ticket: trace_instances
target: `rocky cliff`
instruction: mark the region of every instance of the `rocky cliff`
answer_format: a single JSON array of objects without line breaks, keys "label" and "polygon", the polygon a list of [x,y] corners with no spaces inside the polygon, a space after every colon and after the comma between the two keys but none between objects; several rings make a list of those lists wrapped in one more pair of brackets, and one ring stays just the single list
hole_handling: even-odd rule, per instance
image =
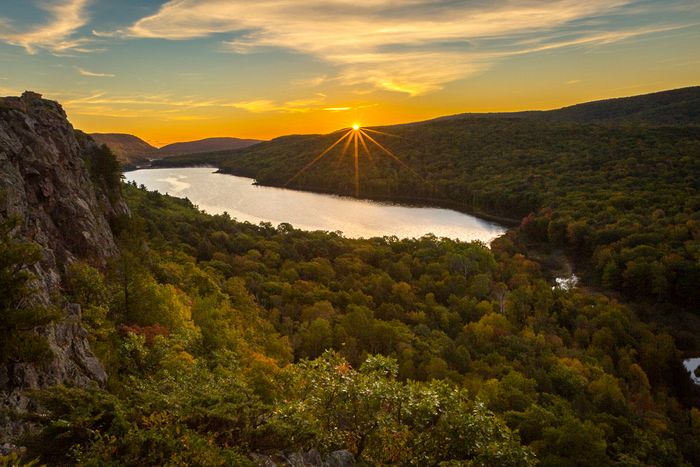
[{"label": "rocky cliff", "polygon": [[[87,261],[101,268],[117,250],[109,219],[128,214],[128,210],[117,188],[98,182],[88,168],[91,158],[101,150],[92,139],[73,129],[60,105],[55,102],[42,99],[38,94],[26,92],[20,97],[0,98],[0,219],[18,215],[23,221],[14,236],[42,246],[44,258],[31,269],[36,277],[37,301],[58,306],[62,311],[62,318],[51,324],[35,331],[45,337],[54,355],[50,361],[40,364],[17,363],[0,368],[0,407],[24,410],[32,404],[24,395],[24,389],[66,384],[85,386],[93,383],[102,384],[106,379],[105,371],[90,349],[86,333],[80,322],[80,307],[74,304],[62,303],[57,298],[65,266],[77,260]],[[5,424],[4,431],[0,420],[0,442],[21,427]]]}]

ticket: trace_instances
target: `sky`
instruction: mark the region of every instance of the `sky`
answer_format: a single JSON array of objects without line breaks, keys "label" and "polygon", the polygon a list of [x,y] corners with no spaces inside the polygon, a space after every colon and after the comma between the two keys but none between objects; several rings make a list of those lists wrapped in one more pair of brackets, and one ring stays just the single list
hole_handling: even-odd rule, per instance
[{"label": "sky", "polygon": [[700,84],[700,0],[459,0],[252,0],[0,0],[0,95],[16,95],[28,89],[62,103],[74,126],[88,132],[122,132],[136,135],[155,145],[218,136],[268,139],[292,133],[326,133],[355,124],[382,125],[416,121],[454,113],[549,109],[596,99],[631,95]]}]

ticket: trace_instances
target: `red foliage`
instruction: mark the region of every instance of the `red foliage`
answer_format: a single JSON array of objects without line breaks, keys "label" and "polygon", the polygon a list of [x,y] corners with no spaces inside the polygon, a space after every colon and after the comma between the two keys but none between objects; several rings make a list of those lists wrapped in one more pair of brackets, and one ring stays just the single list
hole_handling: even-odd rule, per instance
[{"label": "red foliage", "polygon": [[130,333],[144,336],[146,344],[149,345],[153,344],[156,336],[162,336],[166,337],[169,336],[169,329],[165,326],[158,324],[147,326],[140,326],[135,324],[133,325],[121,325],[119,329],[123,334]]}]

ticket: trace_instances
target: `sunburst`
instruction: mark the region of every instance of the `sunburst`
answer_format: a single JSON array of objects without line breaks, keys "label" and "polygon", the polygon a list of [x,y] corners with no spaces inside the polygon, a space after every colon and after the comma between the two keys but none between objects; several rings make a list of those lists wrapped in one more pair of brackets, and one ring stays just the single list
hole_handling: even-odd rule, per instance
[{"label": "sunburst", "polygon": [[367,133],[372,133],[391,137],[400,138],[399,136],[386,133],[376,130],[361,127],[359,123],[355,123],[333,143],[308,163],[288,180],[284,186],[287,186],[329,153],[342,142],[345,141],[339,157],[343,158],[352,145],[353,147],[354,185],[355,196],[359,198],[360,192],[360,175],[359,171],[360,157],[363,153],[369,160],[372,161],[372,154],[370,151],[370,143],[377,148],[384,154],[412,173],[414,175],[426,183],[430,183],[419,174],[394,153],[379,142]]}]

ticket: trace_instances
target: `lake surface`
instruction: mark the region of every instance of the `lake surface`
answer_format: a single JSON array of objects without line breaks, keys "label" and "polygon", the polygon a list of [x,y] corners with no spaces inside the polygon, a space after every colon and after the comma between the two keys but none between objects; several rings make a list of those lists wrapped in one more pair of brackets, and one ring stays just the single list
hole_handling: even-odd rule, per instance
[{"label": "lake surface", "polygon": [[287,223],[304,230],[342,231],[345,236],[353,238],[391,236],[402,238],[420,237],[427,233],[465,241],[480,240],[487,243],[504,233],[506,227],[449,209],[403,206],[344,197],[253,185],[254,179],[215,173],[215,168],[187,168],[142,169],[125,173],[126,180],[145,185],[148,189],[187,199],[209,214],[229,213],[232,218],[253,223],[269,222],[276,226],[281,223]]}]

